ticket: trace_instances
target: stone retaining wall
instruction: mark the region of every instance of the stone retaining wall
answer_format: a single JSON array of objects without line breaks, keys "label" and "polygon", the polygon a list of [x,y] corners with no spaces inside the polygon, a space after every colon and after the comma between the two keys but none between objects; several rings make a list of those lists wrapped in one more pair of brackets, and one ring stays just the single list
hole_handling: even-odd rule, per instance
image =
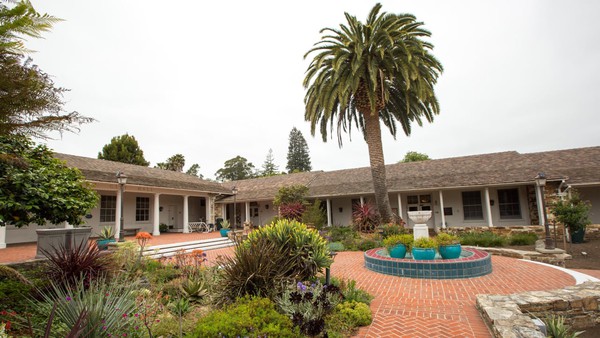
[{"label": "stone retaining wall", "polygon": [[528,338],[541,338],[546,337],[533,322],[534,317],[544,319],[547,315],[552,314],[563,316],[566,324],[577,330],[592,327],[600,323],[600,282],[587,282],[582,284],[561,289],[548,291],[533,291],[510,295],[477,295],[476,306],[494,337],[513,338],[519,337]]},{"label": "stone retaining wall", "polygon": [[[545,236],[545,230],[544,226],[536,225],[529,226],[486,227],[448,227],[448,231],[455,234],[460,234],[466,232],[481,232],[490,231],[497,234],[504,235],[511,235],[517,233],[534,233],[538,235],[538,238],[543,239]],[[600,239],[600,224],[595,224],[587,226],[585,236],[585,240]],[[557,242],[561,243],[563,240],[563,228],[562,224],[556,224],[556,232]],[[552,224],[550,224],[550,230],[552,238],[554,238],[554,228]]]}]

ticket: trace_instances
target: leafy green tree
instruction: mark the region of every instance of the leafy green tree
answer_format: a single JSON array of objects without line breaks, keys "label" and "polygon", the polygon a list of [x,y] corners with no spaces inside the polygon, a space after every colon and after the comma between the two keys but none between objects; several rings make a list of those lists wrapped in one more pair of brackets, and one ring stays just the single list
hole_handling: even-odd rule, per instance
[{"label": "leafy green tree", "polygon": [[14,224],[18,227],[32,223],[43,225],[47,222],[54,224],[59,224],[66,221],[74,225],[82,224],[82,216],[86,214],[97,205],[98,197],[95,191],[84,181],[84,177],[78,169],[68,167],[61,161],[53,157],[53,152],[43,145],[36,146],[27,138],[19,136],[0,136],[0,225]]},{"label": "leafy green tree", "polygon": [[305,96],[305,120],[310,121],[312,135],[319,129],[325,142],[330,129],[337,128],[338,144],[342,147],[342,132],[350,133],[353,126],[362,131],[368,146],[370,164],[377,207],[383,221],[388,222],[393,220],[387,190],[385,164],[382,145],[380,120],[395,138],[399,124],[406,135],[410,135],[412,122],[422,125],[422,119],[432,122],[435,115],[439,113],[439,107],[433,88],[444,68],[430,52],[433,48],[432,44],[422,39],[431,35],[413,15],[380,13],[382,5],[376,4],[369,14],[365,24],[346,12],[347,25],[342,23],[339,29],[325,28],[321,40],[305,54],[305,58],[316,52],[307,70],[303,85],[308,89]]},{"label": "leafy green tree", "polygon": [[294,126],[289,135],[289,142],[287,158],[287,164],[286,168],[289,173],[300,172],[304,172],[311,171],[312,169],[308,146],[305,139],[300,131]]},{"label": "leafy green tree", "polygon": [[306,185],[298,184],[297,185],[285,186],[280,187],[277,193],[274,198],[273,204],[276,206],[292,203],[306,203],[306,197],[308,193],[309,189]]},{"label": "leafy green tree", "polygon": [[195,162],[186,172],[186,174],[197,177],[203,179],[203,175],[199,173],[200,165],[196,163]]},{"label": "leafy green tree", "polygon": [[218,181],[230,181],[246,179],[255,177],[254,172],[254,165],[245,158],[238,155],[234,158],[228,160],[224,162],[224,167],[218,170],[215,175]]},{"label": "leafy green tree", "polygon": [[41,37],[41,33],[50,29],[52,24],[60,20],[51,16],[38,14],[29,1],[1,1],[0,6],[0,135],[24,135],[47,139],[47,132],[57,131],[61,133],[65,131],[78,132],[80,124],[92,122],[92,118],[83,116],[76,112],[64,114],[62,97],[66,89],[55,86],[50,76],[33,64],[30,58],[26,58],[23,53],[30,52],[24,47],[24,36],[37,38]]},{"label": "leafy green tree", "polygon": [[414,151],[409,151],[400,162],[401,163],[415,162],[422,161],[430,160],[431,159],[427,154],[421,153]]},{"label": "leafy green tree", "polygon": [[98,159],[102,159],[119,162],[144,166],[148,166],[149,162],[145,160],[143,152],[134,136],[133,135],[123,134],[125,135],[113,137],[110,143],[105,145],[102,149],[102,152],[98,153]]},{"label": "leafy green tree", "polygon": [[156,167],[161,169],[174,171],[178,172],[182,172],[185,165],[185,157],[181,154],[175,154],[167,159],[167,161],[158,163]]},{"label": "leafy green tree", "polygon": [[274,158],[272,149],[269,149],[269,151],[265,160],[265,161],[262,166],[261,176],[272,176],[277,175],[279,174],[278,170],[278,166],[274,164]]}]

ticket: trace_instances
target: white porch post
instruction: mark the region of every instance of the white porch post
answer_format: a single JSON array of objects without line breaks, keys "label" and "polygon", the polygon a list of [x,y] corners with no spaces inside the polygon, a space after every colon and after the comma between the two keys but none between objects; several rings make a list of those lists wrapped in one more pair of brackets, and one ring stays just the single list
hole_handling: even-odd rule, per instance
[{"label": "white porch post", "polygon": [[7,226],[6,225],[4,226],[0,226],[0,249],[3,249],[7,247],[6,244],[6,230]]},{"label": "white porch post", "polygon": [[250,221],[250,204],[249,202],[245,202],[245,221]]},{"label": "white porch post", "polygon": [[443,197],[443,193],[440,189],[439,193],[440,209],[440,210],[442,225],[442,229],[446,229],[446,223],[444,211],[444,204]]},{"label": "white porch post", "polygon": [[398,215],[402,220],[403,218],[403,210],[402,206],[401,193],[399,193],[397,194],[398,210]]},{"label": "white porch post", "polygon": [[74,228],[73,225],[72,226],[69,222],[65,221],[64,224],[64,225],[66,229],[70,229]]},{"label": "white porch post", "polygon": [[211,223],[215,223],[214,222],[212,219],[212,205],[213,207],[212,198],[209,196],[208,195],[205,199],[205,219],[207,224]]},{"label": "white porch post", "polygon": [[360,205],[363,206],[364,204],[364,200],[363,196],[360,196]]},{"label": "white porch post", "polygon": [[225,204],[221,204],[221,211],[222,211],[221,213],[223,220],[227,220],[227,205]]},{"label": "white porch post", "polygon": [[186,196],[183,196],[183,233],[189,233],[189,210],[188,195],[184,195]]},{"label": "white porch post", "polygon": [[485,190],[485,200],[486,212],[488,221],[488,225],[489,227],[493,227],[493,225],[491,207],[490,199],[489,188],[486,187]]},{"label": "white porch post", "polygon": [[160,234],[159,226],[160,218],[160,201],[159,203],[160,197],[159,199],[160,194],[156,193],[154,194],[153,215],[153,236],[159,236]]},{"label": "white porch post", "polygon": [[[118,242],[119,241],[121,229],[120,228],[120,221],[122,212],[121,207],[121,194],[117,192],[116,201],[115,222],[115,238]],[[119,189],[118,185],[116,189]]]},{"label": "white porch post", "polygon": [[331,200],[329,199],[326,200],[327,212],[327,223],[328,227],[330,227],[332,226],[332,222],[331,205]]},{"label": "white porch post", "polygon": [[535,188],[536,196],[536,202],[538,210],[538,221],[539,225],[544,225],[543,217],[544,213],[541,194],[541,189],[536,184]]}]

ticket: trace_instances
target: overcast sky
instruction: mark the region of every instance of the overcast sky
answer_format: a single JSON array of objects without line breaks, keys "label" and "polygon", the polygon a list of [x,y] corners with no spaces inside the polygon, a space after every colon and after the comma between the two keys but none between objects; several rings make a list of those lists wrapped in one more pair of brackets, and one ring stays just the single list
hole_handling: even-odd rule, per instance
[{"label": "overcast sky", "polygon": [[[99,121],[84,126],[79,134],[64,134],[62,138],[47,143],[57,152],[94,157],[112,137],[128,133],[135,136],[152,166],[179,152],[186,157],[186,168],[197,162],[204,177],[212,178],[226,160],[241,154],[259,169],[271,147],[280,170],[285,170],[289,133],[294,125],[301,130],[308,143],[314,171],[369,166],[367,146],[358,132],[339,149],[335,138],[323,143],[320,135],[311,136],[309,123],[304,121],[304,73],[309,63],[303,56],[320,38],[319,29],[345,23],[344,11],[364,20],[375,2],[367,1],[131,1],[31,0],[38,11],[65,19],[41,40],[29,40],[28,47],[38,51],[32,56],[35,63],[54,77],[56,84],[71,89],[65,96],[67,112],[75,110]],[[381,1],[384,11],[414,14],[432,33],[433,53],[446,68],[435,89],[442,111],[432,124],[414,127],[410,138],[399,134],[396,141],[384,130],[384,150],[386,163],[396,163],[408,151],[424,152],[433,159],[505,151],[533,152],[600,145],[597,113],[600,105],[600,1]]]}]

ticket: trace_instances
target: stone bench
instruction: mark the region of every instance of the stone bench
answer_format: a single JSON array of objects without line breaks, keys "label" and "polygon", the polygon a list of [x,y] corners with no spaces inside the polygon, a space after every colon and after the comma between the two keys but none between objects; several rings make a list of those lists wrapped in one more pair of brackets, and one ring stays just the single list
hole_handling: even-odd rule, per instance
[{"label": "stone bench", "polygon": [[141,229],[141,227],[136,227],[138,228],[124,228],[123,231],[126,236],[133,236],[137,235],[137,234]]},{"label": "stone bench", "polygon": [[477,295],[476,306],[494,337],[513,338],[519,337],[526,338],[541,338],[545,336],[534,322],[534,318],[544,319],[551,314],[565,317],[565,324],[571,326],[575,331],[596,326],[600,323],[600,282],[587,282],[582,284],[549,291],[533,291],[509,295]]}]

